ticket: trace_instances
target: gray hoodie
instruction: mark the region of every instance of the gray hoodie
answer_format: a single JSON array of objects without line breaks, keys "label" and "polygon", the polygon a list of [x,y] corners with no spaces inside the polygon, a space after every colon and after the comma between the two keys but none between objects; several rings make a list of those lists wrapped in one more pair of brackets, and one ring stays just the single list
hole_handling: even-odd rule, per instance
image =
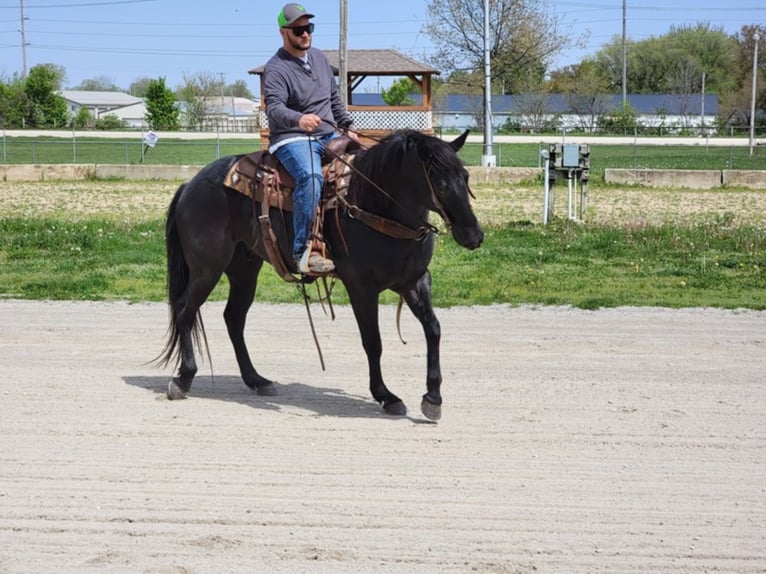
[{"label": "gray hoodie", "polygon": [[[306,132],[297,125],[302,114],[312,113],[333,122],[340,127],[349,127],[353,120],[342,100],[333,74],[333,70],[323,52],[313,47],[306,51],[310,70],[306,69],[302,60],[289,54],[284,48],[280,48],[264,67],[264,95],[269,127],[270,149],[286,139],[306,136]],[[311,134],[319,136],[331,133],[335,129],[331,124],[324,122]]]}]

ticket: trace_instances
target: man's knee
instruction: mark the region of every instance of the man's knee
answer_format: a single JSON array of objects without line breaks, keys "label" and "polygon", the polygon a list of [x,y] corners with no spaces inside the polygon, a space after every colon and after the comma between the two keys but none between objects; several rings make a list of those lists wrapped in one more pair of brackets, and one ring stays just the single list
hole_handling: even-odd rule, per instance
[{"label": "man's knee", "polygon": [[304,173],[303,173],[296,178],[296,186],[305,188],[310,189],[314,186],[321,188],[323,184],[323,177],[321,173],[313,173],[309,171]]}]

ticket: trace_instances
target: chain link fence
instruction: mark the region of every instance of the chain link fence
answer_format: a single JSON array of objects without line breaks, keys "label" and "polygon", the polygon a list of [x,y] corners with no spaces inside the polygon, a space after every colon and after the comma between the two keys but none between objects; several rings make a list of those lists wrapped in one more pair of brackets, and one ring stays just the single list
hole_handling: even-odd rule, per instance
[{"label": "chain link fence", "polygon": [[[124,137],[97,138],[74,135],[70,138],[52,138],[2,137],[0,158],[4,164],[139,164],[162,165],[204,165],[223,156],[253,152],[262,149],[258,135],[236,139],[212,136],[208,139],[180,139],[160,138],[153,148],[146,145],[141,134],[126,132]],[[752,155],[745,139],[735,145],[716,145],[712,138],[695,140],[691,143],[665,145],[645,144],[639,139],[626,138],[627,143],[590,143],[591,175],[599,175],[607,168],[662,169],[766,169],[766,146],[756,146]],[[530,137],[523,143],[494,143],[493,148],[497,167],[542,167],[541,153],[549,145]],[[482,143],[468,142],[460,154],[466,165],[481,165]],[[578,136],[566,135],[566,143],[578,143]]]}]

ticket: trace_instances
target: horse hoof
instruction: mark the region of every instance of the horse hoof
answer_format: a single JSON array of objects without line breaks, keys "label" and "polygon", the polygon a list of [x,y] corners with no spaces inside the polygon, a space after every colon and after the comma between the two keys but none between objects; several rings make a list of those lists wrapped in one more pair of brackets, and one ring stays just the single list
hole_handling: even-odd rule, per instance
[{"label": "horse hoof", "polygon": [[393,403],[384,404],[384,410],[388,415],[397,416],[405,416],[407,413],[407,409],[404,403],[400,400]]},{"label": "horse hoof", "polygon": [[278,392],[276,386],[272,383],[268,383],[268,384],[257,386],[255,390],[256,390],[257,395],[267,397],[271,397],[278,396]]},{"label": "horse hoof", "polygon": [[187,398],[186,394],[174,379],[169,382],[167,392],[167,398],[170,400],[181,400]]},{"label": "horse hoof", "polygon": [[441,405],[434,404],[430,402],[424,397],[421,403],[421,411],[424,416],[429,420],[434,421],[438,421],[441,417]]}]

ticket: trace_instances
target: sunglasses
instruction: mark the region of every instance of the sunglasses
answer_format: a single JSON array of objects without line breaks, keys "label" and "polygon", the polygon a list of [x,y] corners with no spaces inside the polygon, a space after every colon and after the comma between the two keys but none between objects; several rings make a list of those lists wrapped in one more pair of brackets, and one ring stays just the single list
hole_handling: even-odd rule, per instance
[{"label": "sunglasses", "polygon": [[315,27],[314,22],[304,26],[292,27],[287,27],[285,28],[291,30],[295,37],[301,37],[304,33],[308,33],[309,35],[313,34]]}]

